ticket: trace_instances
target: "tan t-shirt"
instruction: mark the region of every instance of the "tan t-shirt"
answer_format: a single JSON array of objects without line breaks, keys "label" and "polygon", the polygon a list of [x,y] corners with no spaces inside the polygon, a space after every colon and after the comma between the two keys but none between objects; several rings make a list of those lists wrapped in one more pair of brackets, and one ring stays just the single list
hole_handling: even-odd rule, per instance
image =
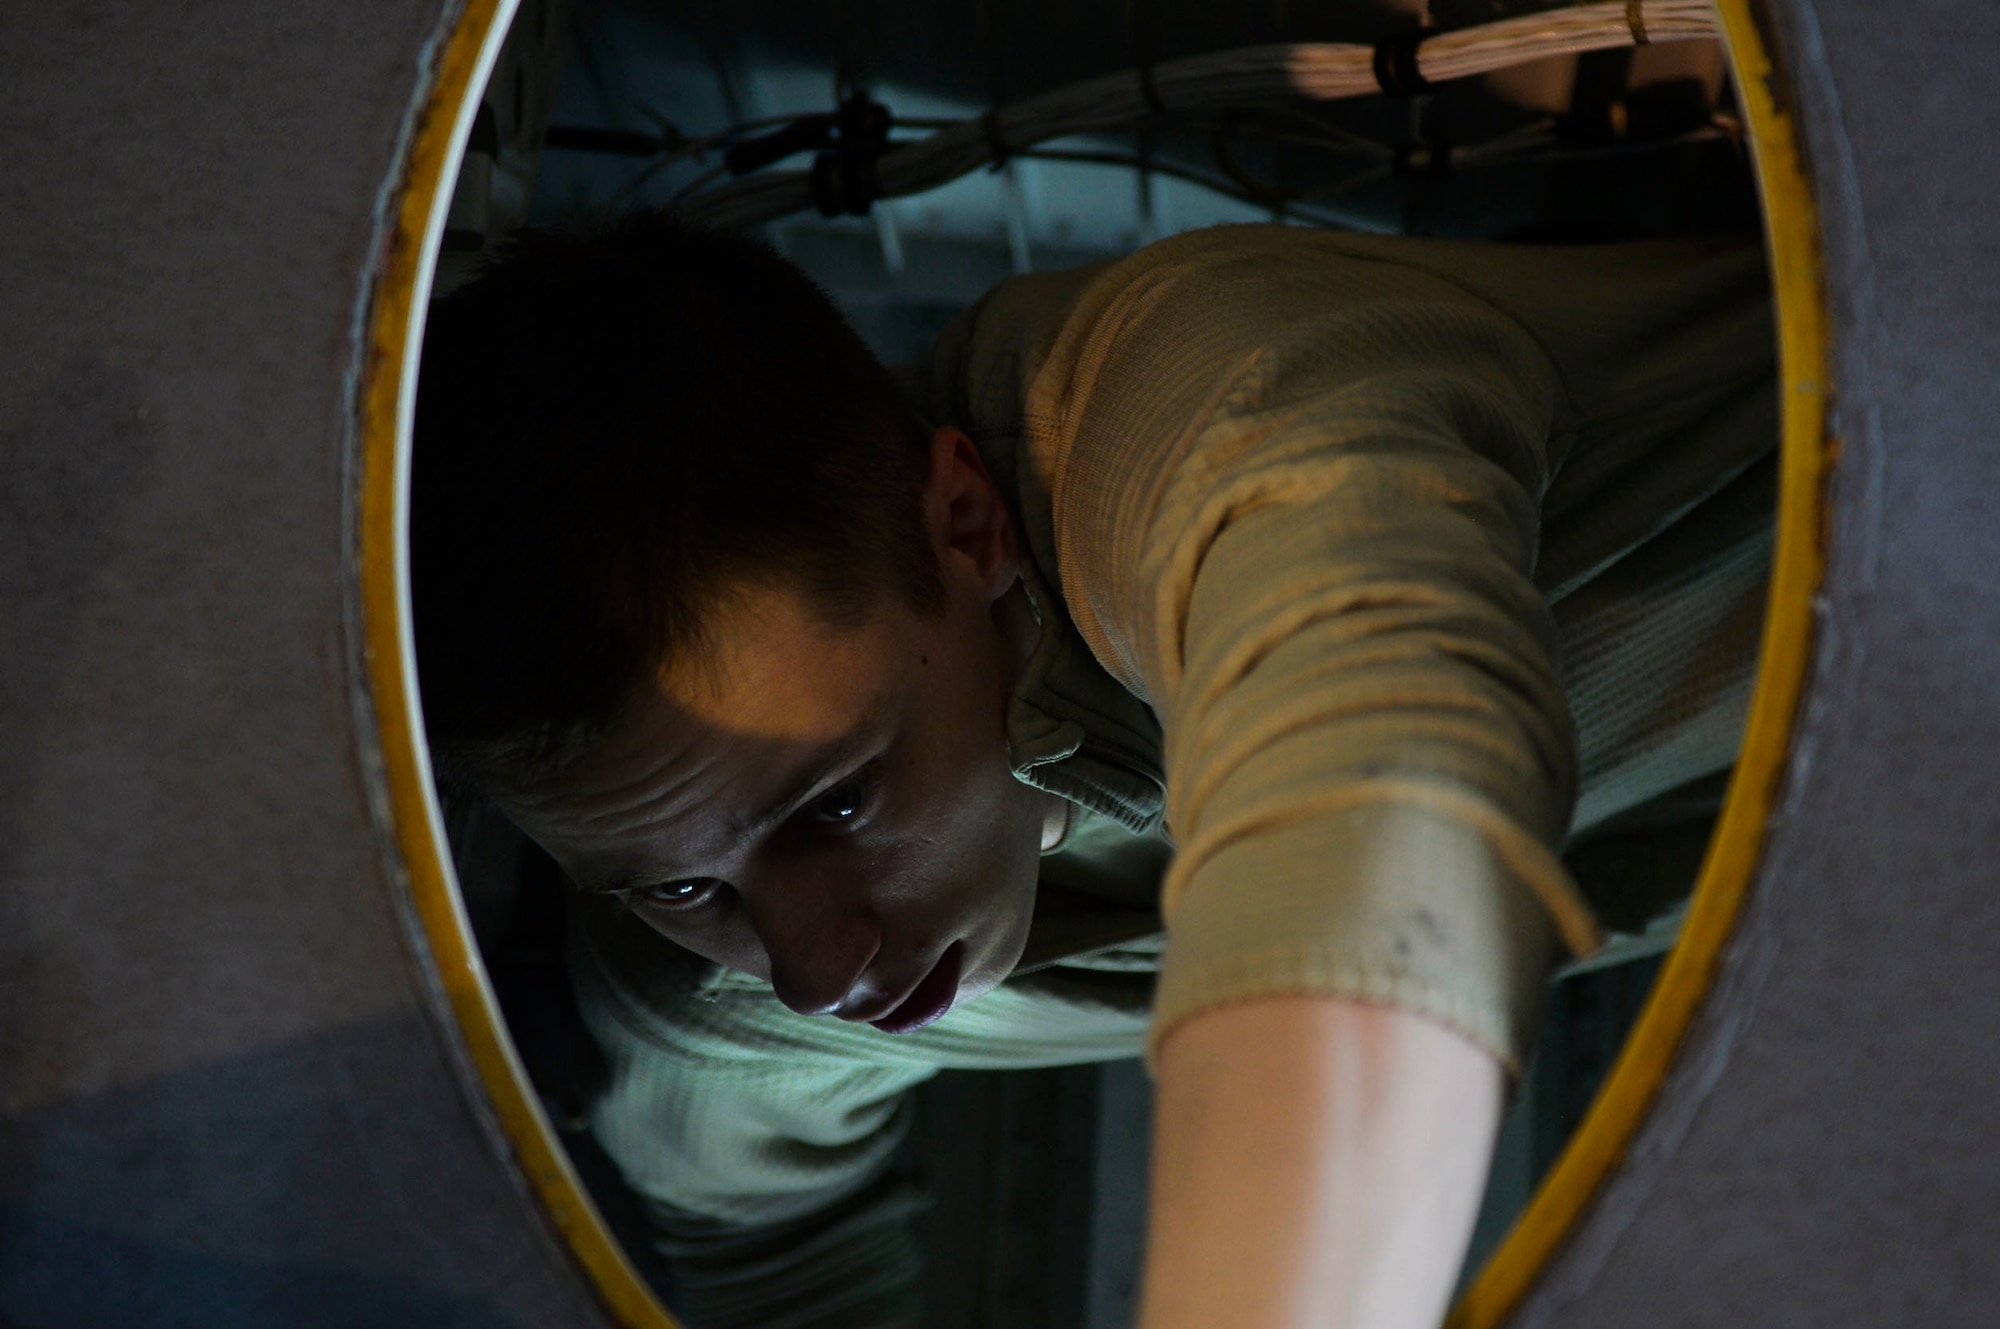
[{"label": "tan t-shirt", "polygon": [[1096,660],[1158,715],[1165,732],[1166,824],[1178,850],[1160,893],[1169,938],[1151,1039],[1206,1007],[1283,990],[1377,1001],[1441,1018],[1518,1069],[1532,1039],[1553,942],[1575,955],[1597,944],[1594,920],[1555,857],[1566,835],[1731,762],[1753,667],[1771,510],[1766,459],[1775,447],[1772,328],[1760,252],[1745,246],[1689,243],[1558,250],[1235,226],[1177,236],[1112,265],[1004,283],[946,333],[932,374],[933,411],[968,430],[1017,498],[1029,545]]}]

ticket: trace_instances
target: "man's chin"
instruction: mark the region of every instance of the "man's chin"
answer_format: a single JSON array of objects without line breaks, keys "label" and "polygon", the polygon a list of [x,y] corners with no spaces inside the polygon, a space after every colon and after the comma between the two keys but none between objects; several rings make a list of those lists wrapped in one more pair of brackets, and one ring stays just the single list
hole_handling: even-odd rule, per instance
[{"label": "man's chin", "polygon": [[960,984],[954,1007],[961,1007],[980,998],[998,987],[1007,975],[1003,973],[992,975],[982,973]]},{"label": "man's chin", "polygon": [[993,990],[1010,976],[1025,952],[1028,938],[1027,928],[1022,927],[996,939],[974,956],[973,961],[961,979],[957,1004],[961,1006]]}]

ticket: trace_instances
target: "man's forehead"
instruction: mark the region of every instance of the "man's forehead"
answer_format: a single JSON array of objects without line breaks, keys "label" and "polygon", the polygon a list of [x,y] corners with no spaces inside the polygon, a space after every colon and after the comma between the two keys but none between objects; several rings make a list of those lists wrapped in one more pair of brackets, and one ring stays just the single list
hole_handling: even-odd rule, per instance
[{"label": "man's forehead", "polygon": [[658,694],[681,716],[735,737],[805,742],[835,739],[877,702],[884,682],[902,668],[909,650],[906,613],[879,612],[853,627],[835,627],[816,611],[806,595],[787,585],[751,587],[731,596],[711,626],[699,659],[670,664],[655,681]]},{"label": "man's forehead", "polygon": [[556,857],[580,889],[609,890],[686,877],[728,875],[724,869],[792,812],[883,746],[897,723],[897,689],[878,686],[866,692],[852,691],[843,705],[819,707],[805,723],[731,727],[717,718],[697,715],[664,692],[639,699],[617,726],[567,769],[507,801],[526,830]]}]

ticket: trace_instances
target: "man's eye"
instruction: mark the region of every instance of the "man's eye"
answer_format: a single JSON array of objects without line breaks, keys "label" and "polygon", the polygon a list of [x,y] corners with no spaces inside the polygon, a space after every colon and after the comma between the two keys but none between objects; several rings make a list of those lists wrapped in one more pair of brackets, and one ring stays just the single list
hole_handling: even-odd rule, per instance
[{"label": "man's eye", "polygon": [[718,892],[722,883],[712,879],[686,879],[650,885],[642,888],[639,893],[647,902],[667,905],[677,908],[692,908],[709,902]]},{"label": "man's eye", "polygon": [[823,824],[838,824],[853,820],[864,810],[869,790],[869,781],[866,772],[855,775],[835,786],[809,805],[807,811],[813,821]]}]

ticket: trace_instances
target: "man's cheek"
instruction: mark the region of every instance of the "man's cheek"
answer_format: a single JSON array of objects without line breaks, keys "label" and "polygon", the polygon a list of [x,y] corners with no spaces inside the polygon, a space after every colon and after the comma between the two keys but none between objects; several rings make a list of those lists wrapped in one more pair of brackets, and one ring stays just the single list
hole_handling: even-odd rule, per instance
[{"label": "man's cheek", "polygon": [[754,929],[743,918],[732,919],[730,926],[720,929],[712,944],[717,953],[713,958],[731,968],[768,979],[771,967],[767,951]]},{"label": "man's cheek", "polygon": [[759,977],[768,977],[769,961],[761,942],[745,919],[733,918],[723,923],[704,923],[666,911],[641,907],[634,910],[655,931],[674,944],[707,960]]}]

